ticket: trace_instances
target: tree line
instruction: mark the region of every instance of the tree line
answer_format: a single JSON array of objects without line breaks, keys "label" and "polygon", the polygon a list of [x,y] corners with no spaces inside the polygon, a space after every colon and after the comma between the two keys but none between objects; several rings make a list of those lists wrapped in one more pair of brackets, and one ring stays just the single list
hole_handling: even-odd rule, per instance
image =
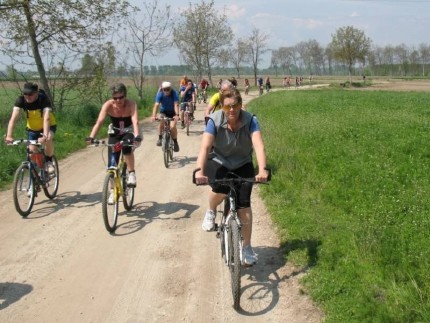
[{"label": "tree line", "polygon": [[[342,27],[336,30],[329,45],[323,47],[315,40],[304,41],[292,46],[268,49],[269,36],[255,26],[246,37],[235,37],[224,11],[215,9],[214,0],[191,4],[179,14],[173,15],[170,5],[162,5],[156,0],[143,2],[140,7],[132,6],[127,0],[53,0],[49,1],[35,0],[6,0],[0,2],[0,18],[2,25],[0,32],[1,52],[13,62],[5,68],[7,78],[18,80],[26,79],[29,74],[18,70],[17,66],[28,66],[28,70],[34,71],[42,86],[58,108],[71,104],[68,100],[78,102],[80,98],[102,102],[106,99],[108,79],[116,76],[129,77],[142,100],[146,77],[150,75],[191,75],[196,81],[206,76],[213,85],[212,77],[223,71],[233,72],[239,78],[244,74],[253,76],[256,85],[257,76],[269,71],[285,75],[328,75],[348,73],[350,77],[354,74],[402,76],[415,75],[427,76],[430,59],[430,49],[428,44],[420,44],[418,48],[409,48],[405,45],[378,47],[361,31],[351,26]],[[174,47],[179,50],[181,62],[180,66],[151,66],[147,64],[148,58],[160,55]],[[271,51],[270,69],[261,70],[262,56]]]}]

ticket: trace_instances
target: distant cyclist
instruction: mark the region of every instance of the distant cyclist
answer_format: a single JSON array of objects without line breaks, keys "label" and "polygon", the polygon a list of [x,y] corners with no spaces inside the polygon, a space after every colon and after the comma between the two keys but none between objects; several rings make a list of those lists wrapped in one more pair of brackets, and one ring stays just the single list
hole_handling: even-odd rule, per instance
[{"label": "distant cyclist", "polygon": [[[23,95],[19,96],[15,102],[10,120],[8,126],[5,142],[9,143],[13,142],[13,132],[15,125],[19,118],[20,112],[21,110],[25,113],[27,122],[26,125],[27,135],[29,140],[35,140],[45,145],[46,163],[46,168],[49,173],[53,173],[55,170],[51,160],[54,153],[54,145],[53,140],[56,129],[56,120],[52,110],[52,106],[50,101],[45,92],[39,89],[37,84],[28,82],[24,84]],[[36,151],[37,147],[30,145],[29,147],[31,151]]]},{"label": "distant cyclist", "polygon": [[185,103],[189,103],[190,111],[191,116],[190,114],[191,119],[193,119],[194,107],[194,105],[196,101],[196,89],[192,81],[193,80],[188,79],[187,83],[185,86],[181,86],[180,90],[181,100],[180,111],[181,127],[185,129],[184,119]]},{"label": "distant cyclist", "polygon": [[[165,116],[169,118],[175,118],[170,124],[171,133],[174,144],[174,151],[179,153],[179,147],[177,139],[177,124],[179,113],[179,98],[178,94],[172,87],[171,82],[163,81],[160,90],[158,91],[156,96],[155,101],[153,108],[152,118],[152,122],[156,121],[156,117],[159,106],[160,108],[160,115]],[[164,129],[164,123],[160,122],[158,130],[158,139],[156,145],[158,146],[162,146],[162,132]]]},{"label": "distant cyclist", "polygon": [[[89,136],[86,140],[88,144],[92,143],[99,130],[102,126],[106,117],[110,116],[111,126],[110,125],[111,130],[109,134],[108,143],[111,144],[115,144],[123,140],[129,140],[139,146],[142,139],[139,130],[137,106],[135,102],[127,98],[127,91],[126,86],[122,83],[117,83],[111,87],[111,93],[112,97],[103,104],[96,122]],[[127,186],[132,187],[136,187],[135,163],[133,148],[128,146],[129,147],[123,147],[122,149],[129,173],[127,181]],[[109,167],[110,165],[111,155],[114,153],[111,146],[108,150],[108,155]],[[116,163],[118,164],[120,155],[115,153]],[[113,197],[108,200],[112,200]]]},{"label": "distant cyclist", "polygon": [[207,99],[207,92],[206,92],[209,85],[209,84],[207,80],[203,78],[200,83],[200,88],[202,91],[203,99],[203,103],[206,103]]}]

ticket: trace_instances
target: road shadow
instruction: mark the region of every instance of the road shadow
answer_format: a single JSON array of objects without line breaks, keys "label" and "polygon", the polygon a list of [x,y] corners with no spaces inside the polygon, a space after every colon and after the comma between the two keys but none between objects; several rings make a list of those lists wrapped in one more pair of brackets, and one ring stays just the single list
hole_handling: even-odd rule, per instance
[{"label": "road shadow", "polygon": [[197,210],[200,206],[191,204],[172,202],[164,203],[160,203],[153,201],[146,201],[148,202],[139,203],[134,206],[132,210],[121,212],[119,217],[126,217],[127,220],[122,219],[116,230],[112,235],[117,236],[122,236],[131,234],[141,230],[147,225],[155,221],[174,220],[180,220],[189,219],[192,213]]},{"label": "road shadow", "polygon": [[194,163],[196,162],[197,158],[198,157],[179,156],[175,156],[174,154],[173,159],[174,160],[169,163],[169,167],[166,169],[177,169],[182,168],[189,164]]},{"label": "road shadow", "polygon": [[0,311],[6,308],[10,305],[20,300],[24,296],[30,293],[34,288],[30,285],[26,284],[6,282],[7,283],[0,283]]},{"label": "road shadow", "polygon": [[[292,240],[284,243],[279,248],[271,247],[254,247],[254,251],[258,254],[258,264],[251,267],[242,267],[241,307],[237,313],[247,316],[259,316],[269,312],[275,308],[279,301],[280,296],[279,291],[279,287],[280,283],[292,279],[298,275],[303,274],[311,267],[316,265],[318,260],[318,253],[317,249],[321,242],[316,240]],[[288,255],[292,251],[301,249],[306,251],[308,258],[307,264],[299,268],[292,265],[287,264]]]},{"label": "road shadow", "polygon": [[66,208],[84,208],[93,206],[101,202],[102,194],[103,193],[99,192],[88,194],[83,194],[79,191],[72,191],[59,194],[53,199],[49,199],[45,196],[43,192],[39,192],[30,215],[23,219],[33,220],[45,217],[53,214],[57,212]]}]

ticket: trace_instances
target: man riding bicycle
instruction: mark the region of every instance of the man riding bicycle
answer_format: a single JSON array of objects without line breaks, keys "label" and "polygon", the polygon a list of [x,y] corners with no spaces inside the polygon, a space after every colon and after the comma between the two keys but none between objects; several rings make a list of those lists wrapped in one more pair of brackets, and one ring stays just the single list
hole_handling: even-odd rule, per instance
[{"label": "man riding bicycle", "polygon": [[[172,84],[166,81],[162,83],[160,90],[157,93],[154,104],[153,109],[152,118],[152,122],[156,121],[156,116],[159,106],[160,108],[160,114],[169,118],[174,118],[174,120],[170,123],[170,127],[172,138],[174,142],[174,151],[179,153],[179,147],[177,139],[177,124],[179,113],[179,100],[178,93],[172,88]],[[160,121],[158,132],[159,137],[156,144],[158,146],[162,146],[162,133],[164,129],[164,123]]]},{"label": "man riding bicycle", "polygon": [[185,128],[184,119],[184,112],[186,108],[186,103],[188,103],[190,108],[190,116],[191,120],[193,119],[194,105],[196,101],[196,89],[193,84],[192,80],[188,79],[186,86],[181,86],[180,90],[181,98],[180,112],[181,126],[183,128]]},{"label": "man riding bicycle", "polygon": [[[112,98],[105,102],[102,107],[97,120],[89,136],[86,140],[88,144],[92,143],[100,128],[103,124],[106,117],[109,116],[111,121],[108,133],[108,144],[112,145],[124,140],[129,140],[137,146],[139,146],[142,139],[140,135],[138,120],[137,106],[135,102],[127,98],[127,89],[123,83],[117,83],[111,87],[111,92]],[[127,184],[128,187],[136,187],[135,162],[133,149],[129,146],[124,146],[122,149],[129,173]],[[109,165],[110,167],[111,155],[115,154],[116,163],[118,164],[120,155],[115,153],[110,145],[108,151],[108,157]]]},{"label": "man riding bicycle", "polygon": [[203,102],[206,103],[207,99],[207,92],[206,92],[209,85],[208,81],[207,80],[203,78],[200,83],[200,89],[202,90]]},{"label": "man riding bicycle", "polygon": [[[39,89],[37,84],[29,82],[24,84],[23,95],[19,96],[16,101],[13,110],[8,126],[5,142],[9,143],[13,142],[13,131],[21,110],[26,113],[26,128],[29,140],[35,140],[45,145],[46,163],[46,169],[49,173],[53,173],[55,170],[51,160],[54,153],[54,147],[53,140],[56,129],[56,120],[52,110],[52,106],[50,101],[45,92]],[[37,151],[37,147],[31,144],[29,148],[32,152]]]}]

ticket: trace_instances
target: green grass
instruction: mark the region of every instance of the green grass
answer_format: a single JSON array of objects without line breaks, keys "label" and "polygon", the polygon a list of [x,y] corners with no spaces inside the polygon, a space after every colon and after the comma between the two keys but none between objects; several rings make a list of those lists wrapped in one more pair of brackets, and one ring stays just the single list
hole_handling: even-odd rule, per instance
[{"label": "green grass", "polygon": [[284,91],[265,95],[248,105],[261,122],[269,163],[275,171],[271,185],[262,190],[270,212],[282,235],[281,239],[286,258],[309,272],[304,281],[307,290],[326,313],[326,322],[430,322],[430,180],[430,93],[412,93],[324,90],[314,91]]}]

